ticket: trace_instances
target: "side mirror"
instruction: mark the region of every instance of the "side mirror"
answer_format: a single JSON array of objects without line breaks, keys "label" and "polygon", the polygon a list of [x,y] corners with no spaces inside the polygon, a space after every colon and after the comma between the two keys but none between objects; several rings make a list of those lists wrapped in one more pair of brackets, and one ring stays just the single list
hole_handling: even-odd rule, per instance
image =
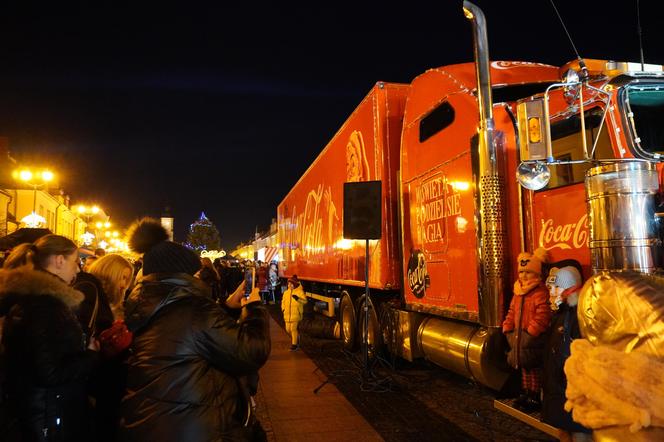
[{"label": "side mirror", "polygon": [[520,157],[522,161],[543,160],[547,160],[547,152],[549,152],[550,140],[548,118],[548,113],[546,109],[544,98],[540,98],[535,100],[527,101],[518,104],[517,109],[518,131],[519,137]]}]

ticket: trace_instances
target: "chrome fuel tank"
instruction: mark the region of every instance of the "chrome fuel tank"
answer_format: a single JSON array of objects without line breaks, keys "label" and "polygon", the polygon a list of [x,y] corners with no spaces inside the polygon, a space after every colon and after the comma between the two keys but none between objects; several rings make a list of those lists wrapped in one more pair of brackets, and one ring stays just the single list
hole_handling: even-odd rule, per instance
[{"label": "chrome fuel tank", "polygon": [[463,376],[474,379],[478,382],[495,390],[501,390],[509,375],[504,356],[504,339],[499,328],[488,328],[475,325],[448,320],[432,318],[428,318],[419,326],[418,339],[422,353],[429,360],[440,366]]},{"label": "chrome fuel tank", "polygon": [[655,214],[656,210],[656,194],[659,188],[658,174],[654,164],[640,161],[630,161],[602,165],[589,169],[586,175],[586,193],[589,207],[591,264],[595,272],[606,270],[632,270],[649,273],[661,268],[661,242],[658,236],[658,227]]}]

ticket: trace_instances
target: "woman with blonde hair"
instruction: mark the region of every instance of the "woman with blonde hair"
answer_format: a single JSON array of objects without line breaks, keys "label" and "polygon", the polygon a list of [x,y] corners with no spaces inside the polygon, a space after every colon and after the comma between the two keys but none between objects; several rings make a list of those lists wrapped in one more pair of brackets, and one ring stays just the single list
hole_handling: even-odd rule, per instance
[{"label": "woman with blonde hair", "polygon": [[126,370],[124,366],[124,361],[127,355],[127,349],[131,343],[132,335],[128,330],[124,322],[124,310],[123,306],[125,293],[132,283],[134,269],[132,264],[120,255],[114,254],[107,254],[95,260],[87,271],[98,279],[108,300],[114,319],[112,326],[102,332],[99,336],[103,358],[102,363],[92,378],[90,384],[92,394],[96,400],[95,414],[94,418],[98,441],[115,441],[119,420],[119,408],[126,384]]},{"label": "woman with blonde hair", "polygon": [[127,260],[121,256],[116,254],[109,254],[95,260],[89,268],[89,273],[95,276],[100,281],[109,301],[115,319],[123,319],[123,310],[122,306],[126,290],[130,287],[133,279],[133,265]]}]

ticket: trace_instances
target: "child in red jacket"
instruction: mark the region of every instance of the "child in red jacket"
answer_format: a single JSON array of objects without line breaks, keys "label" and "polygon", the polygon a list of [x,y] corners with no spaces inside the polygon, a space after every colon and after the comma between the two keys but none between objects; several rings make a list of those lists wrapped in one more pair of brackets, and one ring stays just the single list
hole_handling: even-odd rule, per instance
[{"label": "child in red jacket", "polygon": [[515,402],[516,406],[526,412],[534,411],[540,407],[541,403],[540,397],[543,348],[543,334],[549,327],[552,314],[549,304],[549,294],[542,279],[542,264],[547,261],[547,253],[545,249],[539,247],[533,254],[526,252],[519,254],[517,261],[518,273],[518,279],[514,285],[514,295],[511,301],[508,313],[502,327],[510,346],[510,350],[508,354],[508,362],[513,368],[521,370],[523,392]]}]

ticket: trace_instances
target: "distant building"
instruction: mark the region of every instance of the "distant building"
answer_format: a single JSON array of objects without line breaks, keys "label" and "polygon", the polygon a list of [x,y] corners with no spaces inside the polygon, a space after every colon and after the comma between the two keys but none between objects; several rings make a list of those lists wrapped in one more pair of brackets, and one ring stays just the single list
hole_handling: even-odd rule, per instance
[{"label": "distant building", "polygon": [[78,242],[85,229],[86,224],[70,206],[69,196],[59,189],[55,193],[47,187],[38,189],[18,188],[25,186],[20,186],[11,175],[18,165],[15,160],[10,156],[7,137],[0,137],[0,236],[4,236],[24,226],[21,221],[33,212],[44,218],[43,227]]}]

